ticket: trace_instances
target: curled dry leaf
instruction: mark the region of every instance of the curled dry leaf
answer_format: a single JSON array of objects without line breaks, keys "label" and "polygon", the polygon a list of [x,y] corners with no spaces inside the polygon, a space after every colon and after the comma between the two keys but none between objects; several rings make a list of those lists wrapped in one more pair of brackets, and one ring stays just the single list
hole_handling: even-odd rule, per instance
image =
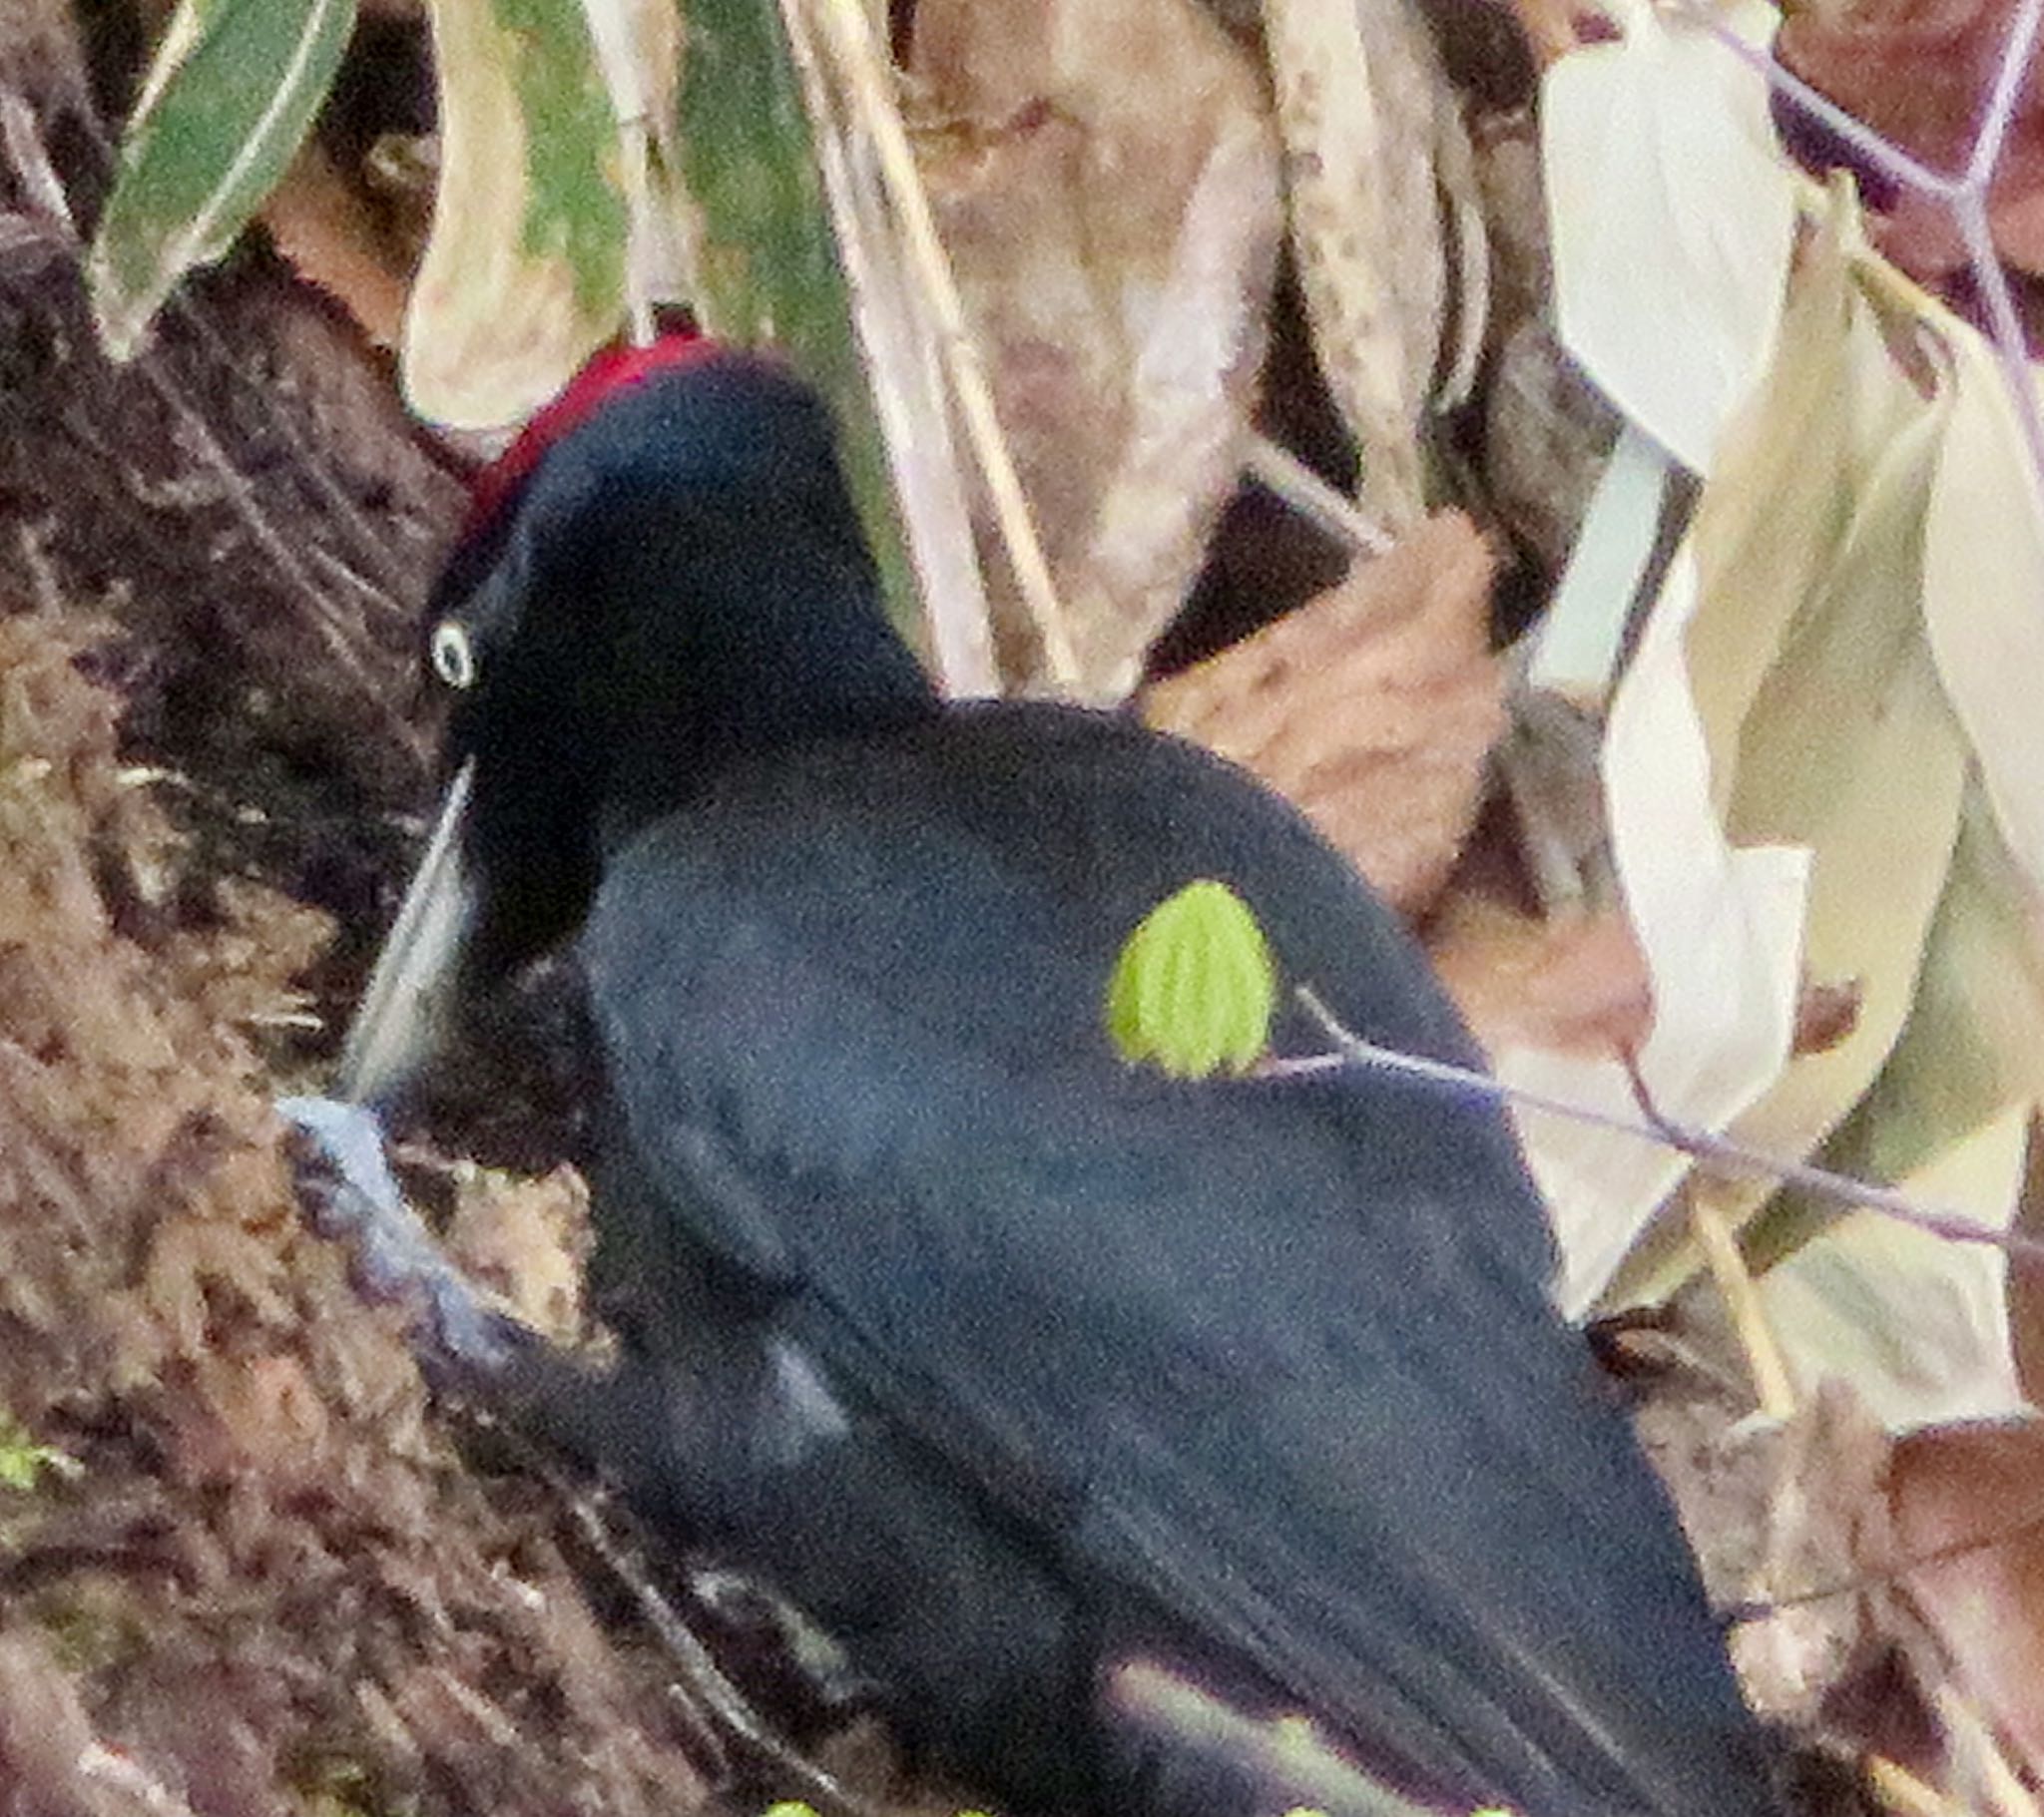
[{"label": "curled dry leaf", "polygon": [[[1426,496],[1422,425],[1439,369],[1462,367],[1461,349],[1480,338],[1487,255],[1479,231],[1472,239],[1465,230],[1479,216],[1474,165],[1456,98],[1436,60],[1425,25],[1405,0],[1267,0],[1265,22],[1284,150],[1294,246],[1321,369],[1362,451],[1360,501],[1366,514],[1399,533],[1421,519]],[[1444,213],[1465,229],[1452,247],[1443,227]]]},{"label": "curled dry leaf", "polygon": [[[1684,635],[1700,608],[1696,565],[1685,556],[1676,562],[1612,709],[1603,769],[1619,881],[1652,976],[1656,1023],[1635,1054],[1638,1072],[1660,1113],[1678,1122],[1721,1128],[1777,1076],[1792,1035],[1799,937],[1807,870],[1804,854],[1781,847],[1733,848],[1711,802],[1712,765],[1684,663]],[[1668,1145],[1529,1110],[1518,1117],[1531,1167],[1548,1198],[1566,1262],[1560,1296],[1567,1310],[1580,1314],[1600,1297],[1688,1166],[1685,1156]],[[1637,1114],[1636,1078],[1617,1062],[1514,1046],[1494,1054],[1498,1074],[1510,1084],[1631,1121]]]},{"label": "curled dry leaf", "polygon": [[1433,899],[1474,823],[1487,755],[1504,727],[1502,667],[1489,645],[1489,597],[1495,559],[1466,516],[1444,512],[1382,557],[1356,563],[1344,583],[1243,643],[1148,691],[1144,713],[1151,724],[1201,741],[1254,771],[1293,801],[1401,910],[1417,912]]},{"label": "curled dry leaf", "polygon": [[[1924,643],[1922,582],[1927,512],[1950,400],[1949,386],[1926,399],[1891,361],[1873,311],[1849,274],[1854,222],[1843,202],[1798,263],[1767,382],[1727,429],[1695,520],[1615,703],[1605,760],[1617,865],[1655,977],[1658,1020],[1641,1065],[1659,1106],[1677,1119],[1724,1128],[1760,1151],[1803,1158],[1844,1122],[1881,1073],[1911,1012],[1959,828],[1968,754]],[[1598,1139],[1543,1123],[1528,1128],[1536,1172],[1556,1191],[1558,1220],[1577,1246],[1574,1278],[1586,1284],[1630,1247],[1611,1304],[1664,1297],[1695,1262],[1676,1226],[1637,1242],[1680,1168],[1602,1156]],[[1800,978],[1857,982],[1858,1011],[1840,1040],[1791,1058]],[[1719,874],[1763,886],[1732,890],[1705,914],[1704,857],[1716,847]],[[1946,1125],[1905,1166],[1941,1149],[1969,1127]],[[1678,799],[1699,817],[1694,829],[1670,839]],[[1742,1213],[1769,1196],[1765,1181],[1750,1188]],[[1807,866],[1806,898],[1792,873]]]},{"label": "curled dry leaf", "polygon": [[1897,1443],[1889,1476],[1889,1496],[1899,1557],[1923,1561],[1907,1573],[1907,1592],[1951,1655],[1954,1678],[2016,1748],[2022,1765],[2033,1775],[2044,1769],[2044,1428],[2032,1423],[1980,1423],[1925,1430]]},{"label": "curled dry leaf", "polygon": [[[1111,0],[1004,7],[926,0],[917,9],[912,66],[926,102],[918,158],[995,389],[998,407],[1066,611],[1085,697],[1118,700],[1135,684],[1147,646],[1177,610],[1241,464],[1274,269],[1279,218],[1276,144],[1255,69],[1193,0]],[[1045,674],[1025,612],[994,557],[994,612],[1002,669],[1011,684],[1041,685]]]}]

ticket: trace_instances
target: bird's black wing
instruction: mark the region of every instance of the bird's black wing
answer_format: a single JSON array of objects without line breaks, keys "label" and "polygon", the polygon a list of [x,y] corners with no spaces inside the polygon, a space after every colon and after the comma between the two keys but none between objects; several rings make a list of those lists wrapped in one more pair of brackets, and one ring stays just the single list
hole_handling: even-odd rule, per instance
[{"label": "bird's black wing", "polygon": [[[1109,720],[1011,707],[909,735],[817,747],[733,776],[629,847],[609,872],[582,947],[614,1091],[640,1166],[678,1235],[786,1293],[790,1328],[839,1390],[910,1430],[992,1504],[1057,1505],[1070,1558],[1241,1656],[1353,1737],[1430,1778],[1533,1810],[1719,1814],[1763,1808],[1738,1705],[1670,1513],[1545,1293],[1550,1253],[1536,1200],[1491,1113],[1368,1077],[1175,1082],[1121,1064],[1101,1031],[1103,997],[1118,945],[1146,911],[1194,876],[1222,876],[1256,908],[1289,984],[1310,984],[1352,1028],[1389,1043],[1462,1058],[1466,1044],[1401,931],[1288,812],[1222,765]],[[1325,1044],[1295,1018],[1278,1036],[1293,1052]]]}]

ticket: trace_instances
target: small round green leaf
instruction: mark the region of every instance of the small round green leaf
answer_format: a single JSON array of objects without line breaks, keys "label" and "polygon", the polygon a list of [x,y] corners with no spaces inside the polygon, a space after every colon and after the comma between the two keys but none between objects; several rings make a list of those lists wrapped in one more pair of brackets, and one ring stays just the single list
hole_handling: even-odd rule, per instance
[{"label": "small round green leaf", "polygon": [[1106,1029],[1122,1057],[1132,1065],[1151,1064],[1175,1078],[1206,1078],[1222,1071],[1244,1073],[1265,1053],[1276,1002],[1276,969],[1266,937],[1253,911],[1227,884],[1209,878],[1191,883],[1153,909],[1126,941],[1114,969],[1106,999]]}]

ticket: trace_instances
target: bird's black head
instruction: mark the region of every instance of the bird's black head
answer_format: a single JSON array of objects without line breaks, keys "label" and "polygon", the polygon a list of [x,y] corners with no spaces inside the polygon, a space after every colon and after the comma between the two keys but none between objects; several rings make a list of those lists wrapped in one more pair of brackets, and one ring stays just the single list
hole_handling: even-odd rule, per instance
[{"label": "bird's black head", "polygon": [[928,714],[935,700],[921,669],[888,624],[823,403],[781,363],[693,336],[668,336],[648,347],[601,353],[478,480],[471,521],[432,597],[428,649],[435,677],[454,691],[445,752],[455,794],[350,1038],[344,1090],[373,1091],[358,1062],[410,924],[433,914],[458,934],[459,966],[472,989],[540,952],[578,924],[609,848],[701,787],[724,763],[765,748]]},{"label": "bird's black head", "polygon": [[651,347],[601,356],[483,478],[478,520],[451,562],[432,602],[437,671],[464,681],[449,726],[449,759],[476,758],[474,851],[484,866],[516,871],[576,845],[596,849],[677,802],[730,755],[929,709],[928,681],[885,620],[870,559],[836,457],[830,417],[817,396],[778,362],[673,336]]}]

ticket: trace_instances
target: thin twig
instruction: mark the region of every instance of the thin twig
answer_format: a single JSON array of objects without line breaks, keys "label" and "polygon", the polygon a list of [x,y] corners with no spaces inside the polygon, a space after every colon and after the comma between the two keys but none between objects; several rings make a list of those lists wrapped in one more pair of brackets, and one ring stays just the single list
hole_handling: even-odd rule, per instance
[{"label": "thin twig", "polygon": [[2026,336],[1993,239],[1988,208],[1993,176],[2030,71],[2031,55],[2044,22],[2044,0],[2025,0],[2006,37],[1991,94],[1964,171],[1951,177],[1936,173],[1872,130],[1787,68],[1699,0],[1683,0],[1678,10],[1764,77],[1769,86],[1830,131],[1890,179],[1945,205],[1958,228],[1979,290],[2010,403],[2024,443],[2032,491],[2044,516],[2044,415],[2030,371]]},{"label": "thin twig", "polygon": [[1720,1612],[1721,1621],[1742,1625],[1766,1620],[1788,1610],[1879,1590],[1898,1589],[1920,1571],[2006,1546],[2044,1531],[2044,1510],[2022,1519],[1998,1525],[1994,1531],[1950,1542],[1880,1568],[1857,1572],[1849,1577],[1804,1590],[1773,1592],[1736,1602]]},{"label": "thin twig", "polygon": [[1728,1177],[1770,1177],[1833,1201],[1863,1207],[1945,1239],[1995,1247],[2014,1260],[2044,1265],[2044,1241],[1991,1227],[1961,1213],[1920,1204],[1894,1188],[1858,1180],[1826,1168],[1763,1153],[1706,1130],[1673,1121],[1623,1117],[1505,1083],[1485,1073],[1452,1063],[1402,1054],[1348,1032],[1309,988],[1300,986],[1296,997],[1337,1045],[1338,1053],[1268,1061],[1257,1077],[1281,1079],[1337,1072],[1352,1066],[1393,1074],[1501,1106],[1519,1105],[1591,1127],[1679,1149],[1701,1166]]},{"label": "thin twig", "polygon": [[1689,1221],[1746,1356],[1761,1412],[1772,1420],[1785,1421],[1792,1417],[1798,1403],[1792,1375],[1720,1199],[1724,1181],[1700,1180],[1693,1183],[1689,1196]]},{"label": "thin twig", "polygon": [[916,573],[933,662],[944,693],[952,697],[992,697],[1001,691],[991,619],[973,531],[965,477],[957,460],[941,362],[911,288],[901,281],[903,260],[867,156],[854,165],[852,135],[836,113],[809,25],[806,0],[779,0],[783,27],[808,109],[816,158],[852,307],[853,325],[867,360],[874,413],[881,429],[910,560]]},{"label": "thin twig", "polygon": [[1679,9],[1683,17],[1702,28],[1745,63],[1759,72],[1771,87],[1837,136],[1893,182],[1938,198],[1948,199],[1958,192],[1961,180],[1941,175],[1905,153],[1777,61],[1771,52],[1758,46],[1701,0],[1687,0]]},{"label": "thin twig", "polygon": [[2010,27],[1988,104],[1962,180],[1963,188],[1984,197],[2002,153],[2023,88],[2031,73],[2031,57],[2044,16],[2044,0],[2023,0],[2022,8]]},{"label": "thin twig", "polygon": [[322,545],[312,545],[308,552],[311,561],[338,583],[393,620],[407,620],[412,616],[393,595],[355,568],[339,553]]},{"label": "thin twig", "polygon": [[840,78],[876,156],[879,172],[900,223],[908,259],[929,305],[968,439],[983,476],[1016,582],[1042,646],[1047,670],[1058,686],[1072,690],[1079,681],[1077,662],[1040,540],[993,402],[992,391],[885,73],[886,69],[858,0],[810,0]]},{"label": "thin twig", "polygon": [[317,636],[364,698],[380,706],[381,696],[333,606],[257,500],[254,486],[231,459],[204,414],[157,359],[146,357],[139,363],[147,379],[184,426],[203,465],[211,469],[223,487],[224,497],[279,576],[300,593]]},{"label": "thin twig", "polygon": [[1965,194],[1952,204],[1954,219],[1966,242],[1991,330],[1990,336],[2025,447],[2040,517],[2044,519],[2044,426],[2022,326],[2007,278],[1995,249],[1984,196]]},{"label": "thin twig", "polygon": [[585,1544],[633,1596],[645,1620],[676,1663],[693,1693],[729,1732],[779,1771],[786,1773],[812,1802],[843,1817],[882,1817],[879,1808],[850,1790],[779,1735],[719,1666],[711,1652],[652,1580],[650,1575],[613,1537],[595,1498],[570,1486],[542,1459],[527,1462],[561,1499]]},{"label": "thin twig", "polygon": [[1392,547],[1394,539],[1390,532],[1358,508],[1355,503],[1283,447],[1262,434],[1253,434],[1248,442],[1244,468],[1246,475],[1317,527],[1360,555],[1380,555]]}]

